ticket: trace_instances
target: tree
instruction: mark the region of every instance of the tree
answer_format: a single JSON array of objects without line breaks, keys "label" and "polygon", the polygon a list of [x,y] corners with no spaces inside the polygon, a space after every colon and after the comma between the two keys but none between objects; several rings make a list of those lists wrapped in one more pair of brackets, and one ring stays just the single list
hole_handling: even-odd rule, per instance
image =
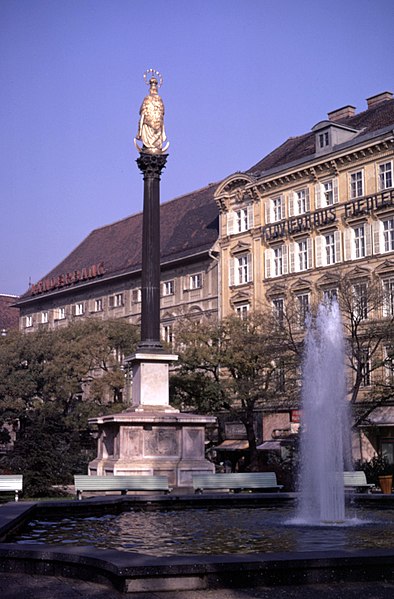
[{"label": "tree", "polygon": [[354,280],[345,277],[336,277],[339,304],[342,312],[344,329],[347,342],[347,359],[350,373],[348,390],[353,411],[353,427],[357,428],[371,413],[375,408],[392,402],[394,393],[394,379],[392,375],[392,369],[394,353],[394,319],[392,310],[385,309],[387,300],[380,278],[364,277]]},{"label": "tree", "polygon": [[176,349],[180,356],[180,368],[171,380],[171,390],[174,401],[186,408],[192,407],[198,410],[213,413],[223,410],[234,412],[245,426],[249,447],[252,466],[257,462],[256,436],[254,425],[256,409],[276,410],[281,407],[288,407],[294,399],[290,392],[294,386],[285,384],[290,372],[295,373],[296,354],[288,348],[288,338],[273,317],[270,311],[252,313],[249,317],[242,319],[236,316],[227,317],[220,322],[206,319],[201,321],[185,320],[175,330]]},{"label": "tree", "polygon": [[94,319],[73,324],[63,329],[26,334],[15,332],[0,340],[0,424],[17,420],[20,426],[14,450],[2,458],[2,467],[25,474],[25,491],[36,494],[56,483],[70,482],[71,473],[80,471],[93,456],[94,444],[88,429],[88,418],[110,411],[122,410],[122,390],[125,379],[122,364],[124,356],[134,351],[137,340],[137,328],[123,321],[98,321]]}]

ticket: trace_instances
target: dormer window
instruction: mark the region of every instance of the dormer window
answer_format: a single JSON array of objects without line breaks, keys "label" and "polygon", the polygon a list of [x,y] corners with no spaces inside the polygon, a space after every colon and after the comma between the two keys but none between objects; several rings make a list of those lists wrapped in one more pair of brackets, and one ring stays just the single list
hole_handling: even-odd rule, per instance
[{"label": "dormer window", "polygon": [[318,138],[319,142],[319,148],[322,149],[328,146],[329,146],[330,142],[329,137],[329,132],[327,131],[324,132],[319,134]]}]

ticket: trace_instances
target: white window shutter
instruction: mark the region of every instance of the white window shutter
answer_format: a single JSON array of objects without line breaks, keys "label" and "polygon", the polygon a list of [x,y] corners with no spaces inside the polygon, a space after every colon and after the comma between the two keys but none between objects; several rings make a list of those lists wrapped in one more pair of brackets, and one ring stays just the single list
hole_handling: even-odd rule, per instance
[{"label": "white window shutter", "polygon": [[315,238],[316,261],[316,266],[317,268],[322,266],[325,265],[325,260],[323,265],[323,248],[325,244],[325,240],[323,236],[320,235]]},{"label": "white window shutter", "polygon": [[286,217],[286,205],[284,195],[282,195],[280,199],[281,203],[281,219],[285,219]]},{"label": "white window shutter", "polygon": [[247,282],[249,282],[253,280],[252,269],[252,257],[251,253],[248,253],[247,256]]},{"label": "white window shutter", "polygon": [[288,246],[284,244],[282,247],[282,260],[283,274],[287,274],[288,272]]},{"label": "white window shutter", "polygon": [[335,262],[337,263],[341,261],[341,242],[342,240],[341,231],[338,230],[334,232],[335,252]]},{"label": "white window shutter", "polygon": [[336,204],[339,202],[338,182],[338,181],[337,177],[332,180],[333,194],[333,203]]},{"label": "white window shutter", "polygon": [[227,214],[227,235],[232,235],[234,232],[234,213],[235,212],[231,211]]},{"label": "white window shutter", "polygon": [[373,254],[380,254],[384,250],[383,227],[383,222],[379,220],[373,222],[372,226],[373,230]]},{"label": "white window shutter", "polygon": [[232,286],[235,284],[235,261],[233,257],[230,257],[229,264],[229,285]]},{"label": "white window shutter", "polygon": [[320,183],[316,183],[315,186],[315,209],[318,209],[322,207],[322,204],[321,199],[323,195],[322,192],[322,187]]},{"label": "white window shutter", "polygon": [[365,236],[365,240],[366,256],[370,256],[372,253],[372,227],[370,224],[366,223],[364,226]]},{"label": "white window shutter", "polygon": [[247,223],[248,229],[253,228],[254,224],[254,219],[253,204],[249,204],[247,207]]},{"label": "white window shutter", "polygon": [[347,228],[344,232],[344,259],[346,260],[350,260],[352,259],[354,254],[353,250],[354,246],[354,230],[351,228]]},{"label": "white window shutter", "polygon": [[289,192],[288,195],[288,211],[289,217],[295,216],[294,215],[294,192]]},{"label": "white window shutter", "polygon": [[271,200],[267,200],[265,204],[265,220],[266,224],[268,224],[272,222],[271,213]]},{"label": "white window shutter", "polygon": [[290,268],[289,272],[291,273],[295,272],[295,262],[296,244],[295,242],[291,242],[289,245],[289,258]]},{"label": "white window shutter", "polygon": [[272,249],[266,249],[265,252],[265,278],[271,278],[272,274],[271,264],[273,251]]},{"label": "white window shutter", "polygon": [[305,191],[305,200],[306,212],[309,212],[310,210],[310,196],[308,187]]},{"label": "white window shutter", "polygon": [[309,236],[307,239],[307,268],[312,268],[313,264],[313,251],[312,240]]}]

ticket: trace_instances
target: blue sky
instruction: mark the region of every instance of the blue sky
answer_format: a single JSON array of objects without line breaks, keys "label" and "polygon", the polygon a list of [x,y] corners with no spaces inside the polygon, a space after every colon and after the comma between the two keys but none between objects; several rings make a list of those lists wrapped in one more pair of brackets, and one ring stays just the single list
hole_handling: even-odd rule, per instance
[{"label": "blue sky", "polygon": [[156,68],[164,75],[164,84],[160,91],[166,106],[166,130],[170,145],[167,167],[162,176],[161,199],[166,201],[223,178],[237,170],[246,170],[288,138],[308,131],[330,111],[351,103],[359,111],[366,110],[366,98],[382,91],[393,91],[393,0],[149,0],[0,0],[0,183],[3,223],[0,239],[0,293],[21,294],[57,264],[94,229],[142,210],[142,178],[135,163],[137,153],[132,142],[137,129],[139,107],[147,91],[142,75],[147,68]]}]

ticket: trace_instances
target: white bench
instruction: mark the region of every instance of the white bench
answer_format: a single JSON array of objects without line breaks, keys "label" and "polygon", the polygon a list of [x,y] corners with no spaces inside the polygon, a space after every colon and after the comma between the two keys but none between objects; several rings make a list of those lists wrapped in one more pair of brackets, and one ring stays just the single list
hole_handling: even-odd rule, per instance
[{"label": "white bench", "polygon": [[255,489],[267,491],[268,490],[274,490],[278,492],[283,488],[283,485],[278,485],[275,472],[252,472],[250,473],[230,473],[210,474],[192,475],[193,485],[195,493],[201,493],[205,490],[221,490],[238,491]]},{"label": "white bench", "polygon": [[22,491],[23,487],[23,475],[0,475],[0,492],[15,492],[15,501],[19,501],[19,494],[18,496],[19,491]]},{"label": "white bench", "polygon": [[359,491],[365,491],[369,492],[376,485],[367,483],[366,476],[364,471],[346,471],[343,473],[344,477],[344,485],[345,489],[355,489]]},{"label": "white bench", "polygon": [[74,479],[75,491],[78,499],[82,499],[82,492],[95,492],[120,491],[124,496],[129,491],[150,491],[155,492],[160,491],[168,494],[172,490],[169,486],[167,476],[153,475],[114,475],[102,476],[74,475]]}]

